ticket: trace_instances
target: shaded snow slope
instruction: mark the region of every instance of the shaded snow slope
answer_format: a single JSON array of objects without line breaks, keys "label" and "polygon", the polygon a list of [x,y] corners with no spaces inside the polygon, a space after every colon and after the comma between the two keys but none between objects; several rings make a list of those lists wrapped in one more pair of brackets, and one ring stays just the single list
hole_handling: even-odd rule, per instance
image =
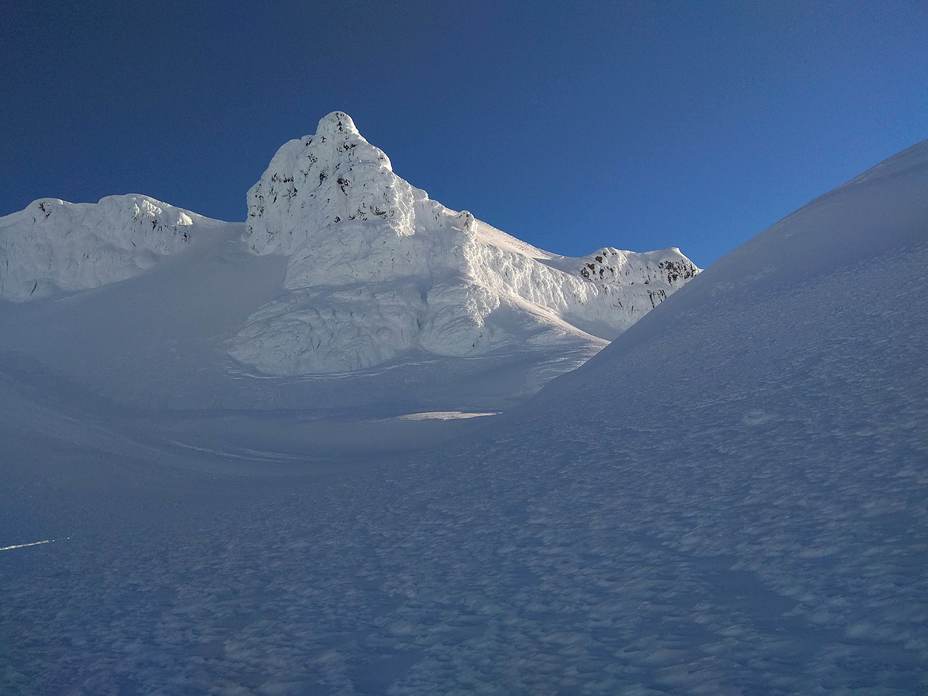
[{"label": "shaded snow slope", "polygon": [[163,257],[181,252],[193,243],[203,228],[211,228],[221,223],[142,195],[129,194],[105,197],[97,203],[73,203],[51,198],[37,199],[23,210],[0,218],[0,299],[19,301],[35,299],[62,291],[71,291],[95,288],[132,277],[154,266]]},{"label": "shaded snow slope", "polygon": [[[924,693],[928,687],[928,374],[928,282],[922,269],[928,264],[928,143],[922,143],[808,205],[726,257],[576,371],[555,380],[517,414],[490,424],[480,441],[417,472],[423,480],[455,472],[443,487],[417,489],[418,504],[435,510],[414,550],[419,562],[415,575],[416,597],[436,597],[450,585],[475,588],[470,612],[452,609],[444,624],[480,626],[484,640],[450,646],[417,639],[430,617],[429,602],[410,600],[391,619],[411,628],[400,649],[420,648],[426,656],[401,682],[407,693],[428,684],[461,684],[450,664],[478,665],[486,654],[495,658],[476,670],[475,684],[507,683],[507,690],[529,693],[552,683],[565,692],[635,693]],[[452,557],[471,559],[465,569],[455,566]],[[503,666],[523,664],[515,677]]]},{"label": "shaded snow slope", "polygon": [[636,321],[699,271],[677,248],[641,254],[608,248],[587,258],[564,258],[539,250],[475,219],[469,212],[452,212],[396,175],[386,154],[363,139],[348,115],[337,111],[321,119],[315,134],[284,144],[248,195],[247,243],[255,253],[287,255],[287,295],[259,310],[231,344],[231,355],[272,375],[351,371],[378,365],[417,350],[444,356],[472,356],[528,343],[537,345],[579,339],[599,347]]}]

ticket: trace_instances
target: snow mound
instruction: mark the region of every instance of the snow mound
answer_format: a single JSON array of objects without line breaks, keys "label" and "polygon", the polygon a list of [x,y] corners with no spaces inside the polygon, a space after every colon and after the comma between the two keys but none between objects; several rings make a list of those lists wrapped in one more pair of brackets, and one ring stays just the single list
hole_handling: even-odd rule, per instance
[{"label": "snow mound", "polygon": [[315,134],[283,144],[258,182],[248,192],[247,244],[255,254],[283,254],[289,257],[285,283],[288,293],[258,311],[229,345],[232,356],[269,374],[287,375],[353,371],[378,365],[418,351],[448,356],[468,356],[571,339],[599,346],[622,332],[700,271],[677,248],[641,254],[609,248],[585,258],[562,257],[535,248],[474,218],[470,212],[450,210],[395,174],[389,158],[360,134],[349,116],[335,111],[321,119]]},{"label": "snow mound", "polygon": [[53,198],[37,199],[23,210],[0,218],[0,299],[23,301],[44,297],[60,291],[73,291],[93,288],[130,278],[155,265],[163,257],[181,252],[191,244],[199,226],[219,224],[213,220],[142,195],[129,194],[104,197],[97,203],[72,203]]}]

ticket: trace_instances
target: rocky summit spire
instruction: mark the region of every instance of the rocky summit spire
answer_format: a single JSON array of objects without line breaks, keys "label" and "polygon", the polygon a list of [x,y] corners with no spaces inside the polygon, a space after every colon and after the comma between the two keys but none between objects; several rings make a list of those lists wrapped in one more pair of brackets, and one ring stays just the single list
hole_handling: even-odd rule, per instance
[{"label": "rocky summit spire", "polygon": [[360,137],[360,134],[354,123],[353,119],[347,114],[341,111],[333,111],[321,118],[318,123],[316,131],[317,135],[335,139],[342,135],[355,135]]},{"label": "rocky summit spire", "polygon": [[309,241],[317,233],[336,225],[378,220],[396,235],[413,234],[413,208],[416,199],[426,199],[425,193],[414,189],[394,174],[389,158],[360,134],[351,118],[343,112],[335,111],[320,119],[315,134],[290,141],[280,148],[259,180],[248,193],[248,243],[255,253],[290,253]]}]

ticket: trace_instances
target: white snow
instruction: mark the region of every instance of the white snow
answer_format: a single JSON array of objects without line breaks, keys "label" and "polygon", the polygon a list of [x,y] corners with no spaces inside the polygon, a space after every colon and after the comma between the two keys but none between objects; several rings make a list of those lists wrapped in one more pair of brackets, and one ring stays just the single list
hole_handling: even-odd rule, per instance
[{"label": "white snow", "polygon": [[218,222],[145,196],[130,194],[104,197],[96,204],[76,204],[52,198],[37,199],[23,210],[0,218],[0,300],[22,301],[36,299],[63,291],[72,291],[93,288],[130,278],[154,266],[165,256],[179,253],[191,245],[202,229],[214,227]]},{"label": "white snow", "polygon": [[444,356],[471,356],[526,345],[560,344],[566,339],[597,348],[635,322],[699,271],[677,248],[641,254],[608,248],[584,258],[561,257],[539,250],[462,212],[449,210],[395,174],[386,155],[363,138],[348,115],[335,111],[320,120],[316,133],[284,144],[248,195],[247,241],[254,253],[287,255],[286,294],[257,311],[231,344],[231,355],[269,374],[290,375],[352,371],[372,367],[418,351]]},{"label": "white snow", "polygon": [[411,421],[432,420],[450,420],[478,418],[498,415],[498,412],[473,412],[451,411],[436,411],[434,412],[424,412],[405,414],[398,416],[398,419]]},{"label": "white snow", "polygon": [[0,547],[0,552],[15,550],[48,544],[57,541],[54,539],[47,539],[33,542],[4,546]]}]

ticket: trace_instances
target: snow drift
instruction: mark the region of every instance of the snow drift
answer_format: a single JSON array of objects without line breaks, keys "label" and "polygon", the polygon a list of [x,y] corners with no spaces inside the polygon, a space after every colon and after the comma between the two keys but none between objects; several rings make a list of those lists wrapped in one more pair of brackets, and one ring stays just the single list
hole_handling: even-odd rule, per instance
[{"label": "snow drift", "polygon": [[388,156],[363,138],[348,115],[336,111],[320,120],[316,133],[284,144],[248,195],[247,243],[255,253],[287,255],[286,295],[259,310],[231,344],[231,355],[270,374],[291,374],[348,371],[373,366],[416,351],[448,356],[470,356],[516,346],[550,344],[568,337],[601,346],[660,303],[699,271],[677,248],[641,254],[608,248],[582,258],[561,257],[530,246],[480,221],[467,211],[451,211],[395,174]]}]

